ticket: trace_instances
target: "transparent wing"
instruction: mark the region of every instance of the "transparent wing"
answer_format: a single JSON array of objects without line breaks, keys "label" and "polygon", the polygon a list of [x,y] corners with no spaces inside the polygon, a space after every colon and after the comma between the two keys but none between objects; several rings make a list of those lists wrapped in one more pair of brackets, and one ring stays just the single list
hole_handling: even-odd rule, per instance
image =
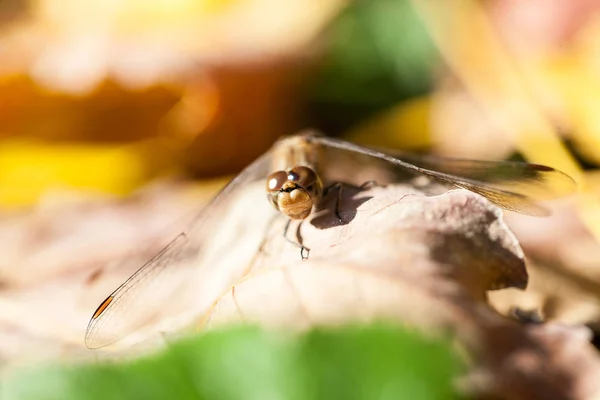
[{"label": "transparent wing", "polygon": [[224,206],[237,196],[249,184],[266,178],[271,165],[271,153],[268,152],[255,161],[232,180],[192,222],[189,229],[179,235],[159,253],[144,265],[108,297],[101,304],[94,313],[88,325],[85,336],[85,343],[88,348],[95,349],[111,344],[146,325],[162,318],[168,311],[169,307],[174,307],[174,299],[183,291],[189,289],[189,285],[197,274],[197,268],[210,268],[210,266],[198,266],[199,255],[208,248],[211,237],[218,234],[219,224]]},{"label": "transparent wing", "polygon": [[393,165],[416,172],[449,184],[472,191],[485,197],[492,202],[505,209],[529,215],[540,216],[549,215],[548,210],[537,202],[562,196],[576,191],[576,184],[569,176],[557,170],[543,165],[515,162],[503,162],[467,160],[428,156],[420,156],[402,153],[392,155],[358,145],[338,139],[321,136],[315,136],[311,140],[315,143],[325,147],[339,149],[343,151],[357,152],[389,162]]},{"label": "transparent wing", "polygon": [[515,191],[537,200],[544,200],[556,198],[571,194],[576,190],[576,185],[572,178],[562,172],[543,165],[521,162],[501,161],[497,162],[491,161],[468,160],[435,156],[424,156],[405,153],[393,154],[398,158],[426,169],[437,171],[486,184],[492,184],[496,187],[500,187],[510,191]]}]

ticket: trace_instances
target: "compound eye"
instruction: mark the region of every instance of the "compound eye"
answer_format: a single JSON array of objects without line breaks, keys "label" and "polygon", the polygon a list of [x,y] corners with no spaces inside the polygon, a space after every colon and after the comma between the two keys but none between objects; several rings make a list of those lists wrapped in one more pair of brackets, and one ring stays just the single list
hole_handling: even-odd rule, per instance
[{"label": "compound eye", "polygon": [[300,167],[295,167],[290,170],[287,175],[287,179],[294,182],[298,183],[300,186],[305,187],[309,186],[314,183],[317,179],[317,175],[311,168],[303,166],[298,166]]},{"label": "compound eye", "polygon": [[276,192],[280,190],[284,184],[288,179],[288,174],[284,171],[278,171],[271,174],[267,179],[266,184],[266,188],[268,192]]}]

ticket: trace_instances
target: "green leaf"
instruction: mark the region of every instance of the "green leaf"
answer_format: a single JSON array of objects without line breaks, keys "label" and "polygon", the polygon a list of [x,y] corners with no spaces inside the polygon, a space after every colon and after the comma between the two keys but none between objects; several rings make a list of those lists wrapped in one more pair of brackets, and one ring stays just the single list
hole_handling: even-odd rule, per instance
[{"label": "green leaf", "polygon": [[323,119],[352,119],[356,121],[372,113],[383,109],[404,99],[425,93],[430,89],[432,81],[432,69],[438,62],[438,53],[419,17],[408,0],[364,0],[354,2],[340,15],[327,32],[329,41],[328,51],[321,69],[313,84],[312,107],[317,116],[321,115]]},{"label": "green leaf", "polygon": [[219,399],[226,400],[313,399],[441,399],[458,398],[451,381],[464,370],[447,341],[425,340],[416,333],[385,325],[367,327],[351,327],[332,330],[317,330],[301,335],[267,332],[254,328],[236,328],[209,333],[177,342],[157,354],[124,363],[111,363],[75,366],[48,366],[15,375],[2,384],[2,400],[87,399]]}]

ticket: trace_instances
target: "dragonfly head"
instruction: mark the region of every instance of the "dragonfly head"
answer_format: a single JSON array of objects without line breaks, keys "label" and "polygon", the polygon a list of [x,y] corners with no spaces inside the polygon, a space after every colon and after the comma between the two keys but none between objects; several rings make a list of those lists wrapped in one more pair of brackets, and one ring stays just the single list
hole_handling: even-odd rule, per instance
[{"label": "dragonfly head", "polygon": [[310,215],[313,205],[320,199],[323,189],[323,184],[317,175],[311,168],[300,166],[287,171],[278,171],[272,174],[267,178],[266,187],[268,198],[271,204],[277,209],[292,219],[304,219]]}]

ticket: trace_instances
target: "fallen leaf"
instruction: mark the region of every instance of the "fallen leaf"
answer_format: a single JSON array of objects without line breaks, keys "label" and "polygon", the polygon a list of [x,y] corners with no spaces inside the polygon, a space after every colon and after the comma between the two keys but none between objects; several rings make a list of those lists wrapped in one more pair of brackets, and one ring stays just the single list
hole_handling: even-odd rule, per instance
[{"label": "fallen leaf", "polygon": [[[301,260],[299,249],[281,236],[287,219],[275,212],[264,198],[263,182],[248,185],[216,214],[217,224],[194,230],[208,236],[209,244],[189,268],[182,266],[186,284],[171,292],[163,292],[160,279],[151,291],[155,298],[128,312],[148,317],[139,329],[114,345],[92,353],[83,347],[84,326],[95,307],[106,297],[117,276],[123,279],[123,269],[107,269],[99,274],[96,268],[63,273],[0,292],[0,349],[5,369],[47,358],[78,359],[128,357],[156,347],[184,333],[229,324],[248,323],[293,330],[381,320],[396,322],[429,336],[452,335],[471,358],[472,368],[463,383],[465,392],[498,395],[503,398],[531,398],[532,393],[554,393],[557,398],[585,398],[598,391],[599,360],[584,328],[521,324],[499,314],[486,303],[487,291],[507,287],[525,288],[528,278],[520,243],[503,220],[503,212],[482,197],[465,190],[453,190],[440,194],[437,186],[422,186],[420,190],[409,184],[363,187],[345,186],[339,197],[340,222],[332,211],[339,195],[331,190],[315,213],[298,227],[293,223],[287,238],[295,241],[296,233],[310,250],[308,260]],[[141,257],[127,257],[126,270],[131,271],[143,264]]]}]

